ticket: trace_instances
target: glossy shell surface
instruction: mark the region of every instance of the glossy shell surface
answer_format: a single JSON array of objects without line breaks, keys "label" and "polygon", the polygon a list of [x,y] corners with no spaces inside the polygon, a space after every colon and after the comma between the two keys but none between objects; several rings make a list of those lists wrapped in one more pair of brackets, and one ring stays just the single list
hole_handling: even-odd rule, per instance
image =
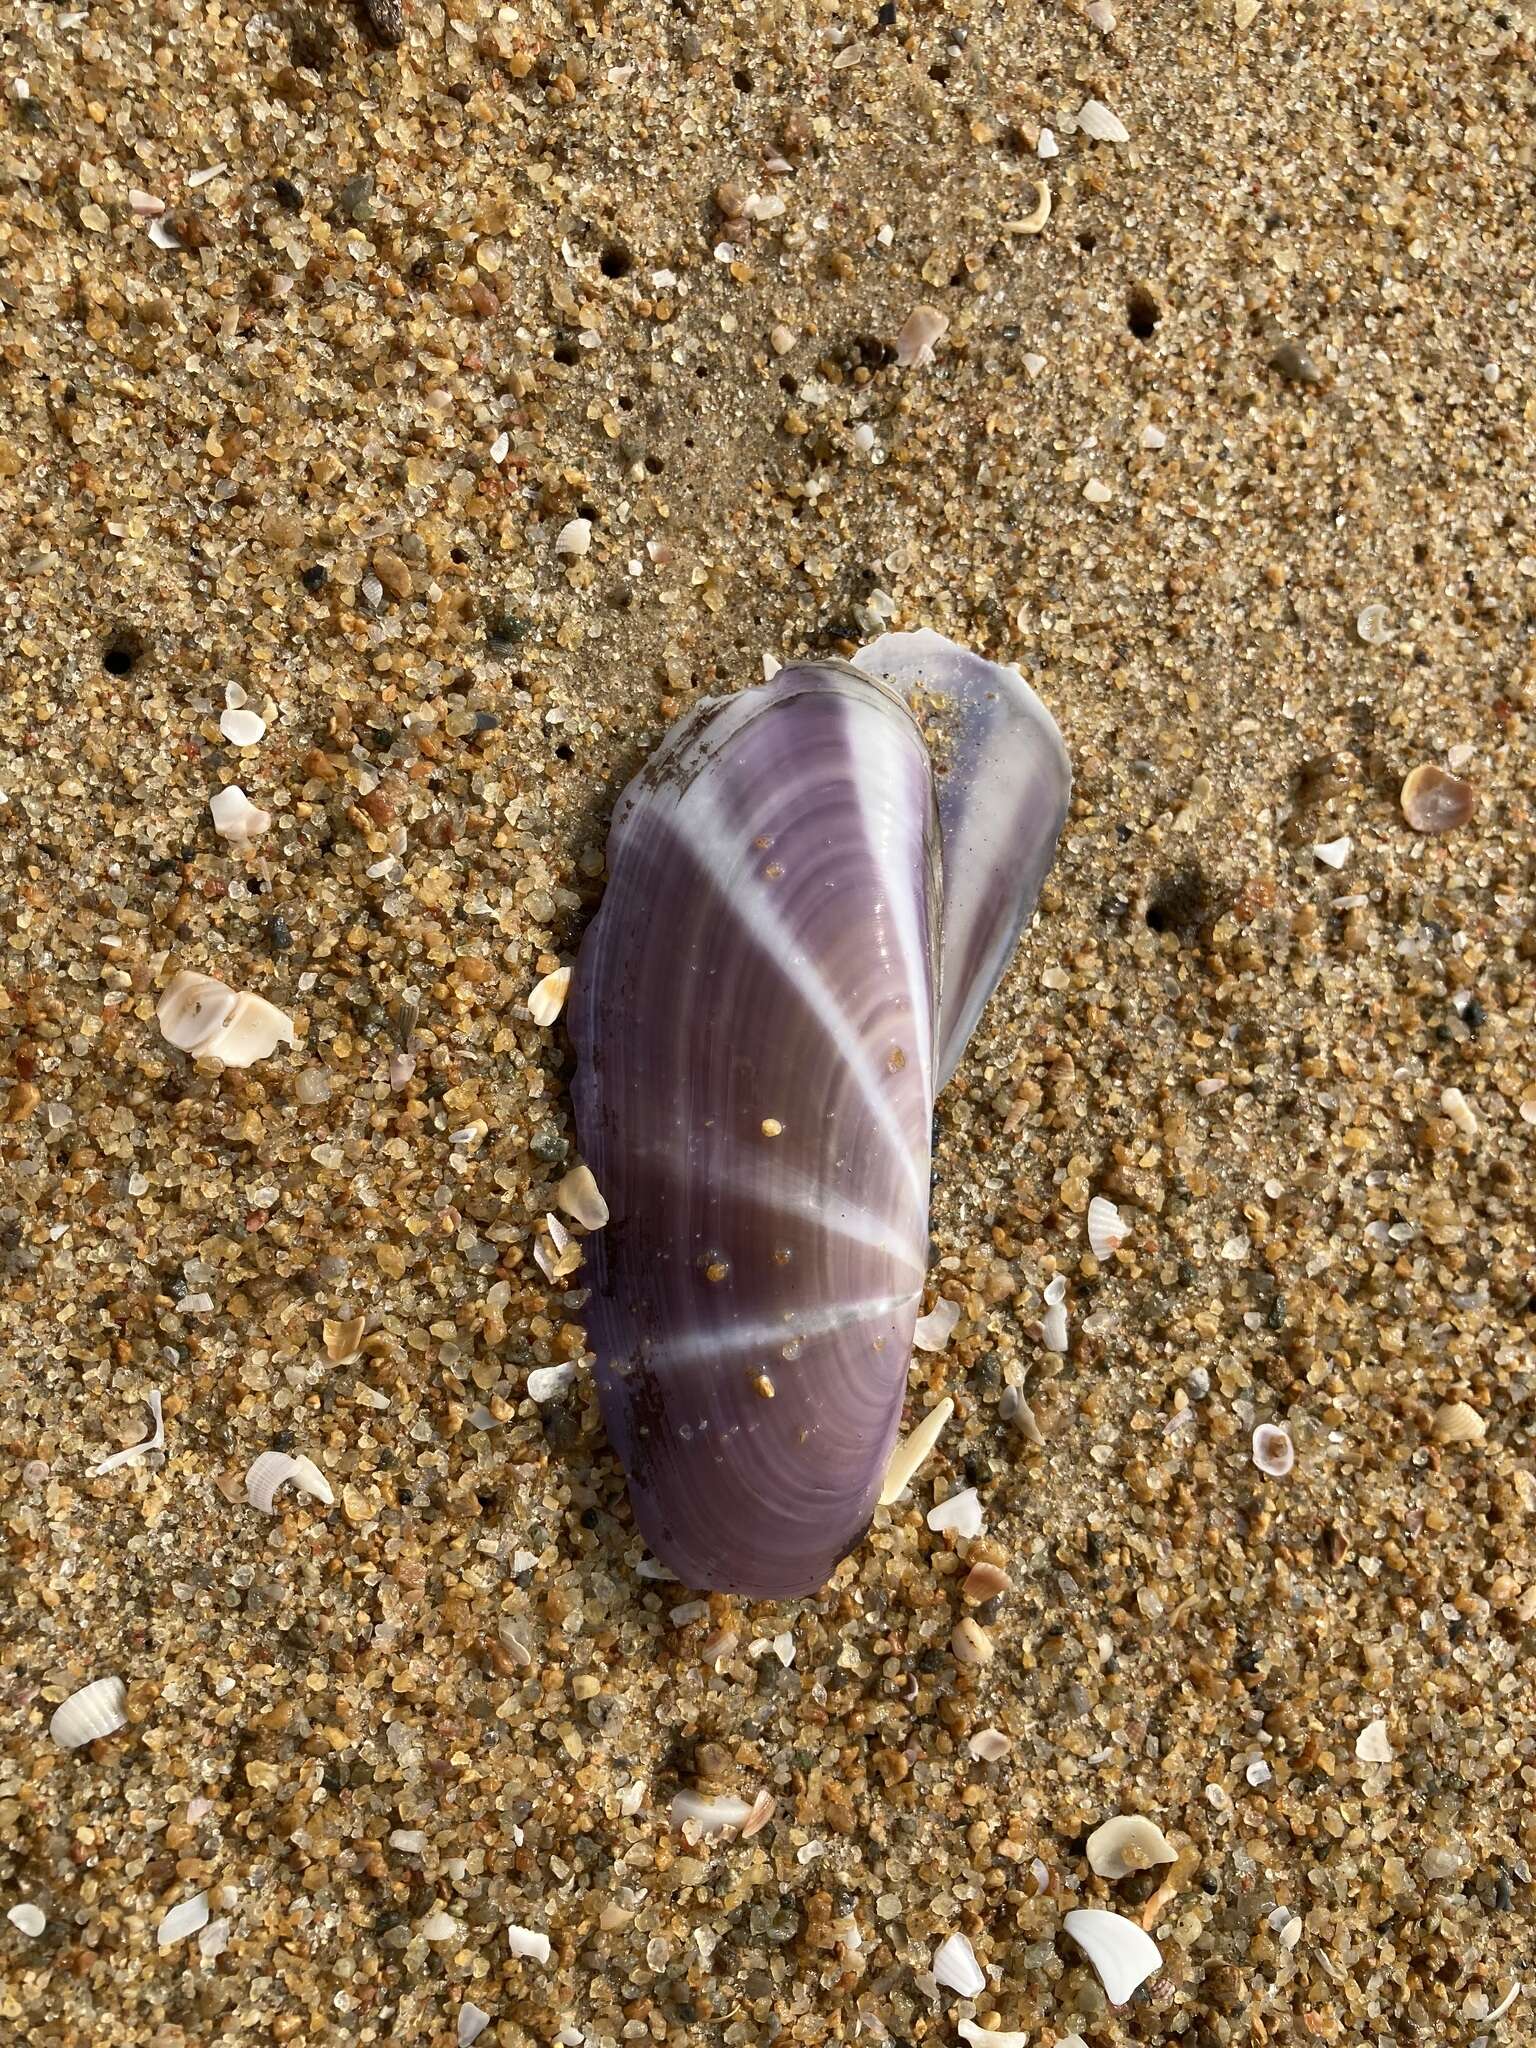
[{"label": "glossy shell surface", "polygon": [[639,1528],[656,1555],[686,1584],[758,1597],[786,1598],[817,1590],[870,1523],[898,1429],[926,1267],[932,1107],[1032,908],[1065,808],[1070,778],[1056,729],[1021,679],[930,635],[891,635],[866,652],[867,669],[826,661],[784,668],[768,685],[698,705],[620,797],[609,840],[606,895],[580,949],[567,1012],[578,1061],[573,1094],[579,1142],[609,1216],[585,1241],[586,1322],[606,1426],[625,1466]]},{"label": "glossy shell surface", "polygon": [[606,1425],[627,1469],[637,1519],[649,1545],[687,1583],[770,1597],[813,1591],[868,1524],[899,1420],[926,1259],[939,889],[937,822],[928,756],[907,709],[882,685],[837,666],[783,669],[770,686],[698,708],[621,798],[609,842],[609,886],[579,959],[569,1011],[579,1062],[574,1094],[581,1145],[611,1214],[587,1243],[588,1323]]}]

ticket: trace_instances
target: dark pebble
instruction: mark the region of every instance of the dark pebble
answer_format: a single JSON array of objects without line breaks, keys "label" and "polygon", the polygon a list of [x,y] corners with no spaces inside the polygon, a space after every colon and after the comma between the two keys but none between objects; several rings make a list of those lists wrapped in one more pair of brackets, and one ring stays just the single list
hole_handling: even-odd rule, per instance
[{"label": "dark pebble", "polygon": [[1317,386],[1322,380],[1322,373],[1307,351],[1295,342],[1286,342],[1277,348],[1269,358],[1270,367],[1279,372],[1287,381],[1306,386]]}]

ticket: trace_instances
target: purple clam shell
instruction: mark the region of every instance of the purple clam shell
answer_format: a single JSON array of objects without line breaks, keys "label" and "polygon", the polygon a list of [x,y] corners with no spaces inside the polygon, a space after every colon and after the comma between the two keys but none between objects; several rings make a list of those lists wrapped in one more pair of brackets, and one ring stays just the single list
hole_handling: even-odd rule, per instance
[{"label": "purple clam shell", "polygon": [[610,836],[605,900],[581,947],[568,1014],[579,1061],[572,1095],[583,1153],[611,1210],[608,1224],[586,1242],[587,1323],[606,1428],[626,1468],[636,1519],[649,1546],[686,1584],[785,1599],[816,1590],[869,1525],[899,1422],[926,1261],[939,935],[939,838],[931,763],[910,713],[889,688],[837,663],[785,668],[769,686],[700,705],[670,736],[620,799]]},{"label": "purple clam shell", "polygon": [[1056,726],[1019,673],[927,632],[883,636],[849,665],[811,662],[781,671],[770,685],[701,704],[670,736],[620,798],[608,844],[608,891],[579,953],[568,1015],[579,1061],[572,1094],[583,1153],[611,1210],[607,1226],[587,1240],[587,1325],[607,1430],[625,1465],[638,1525],[653,1550],[687,1584],[759,1597],[788,1598],[817,1590],[869,1525],[898,1427],[926,1261],[931,1111],[1032,913],[1067,810],[1071,770]]}]

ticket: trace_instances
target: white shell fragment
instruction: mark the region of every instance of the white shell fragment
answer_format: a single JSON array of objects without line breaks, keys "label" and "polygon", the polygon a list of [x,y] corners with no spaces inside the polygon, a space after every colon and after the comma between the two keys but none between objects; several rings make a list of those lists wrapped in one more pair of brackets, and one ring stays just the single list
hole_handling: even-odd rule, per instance
[{"label": "white shell fragment", "polygon": [[1161,1966],[1162,1956],[1154,1940],[1135,1922],[1119,1914],[1105,1910],[1084,1908],[1067,1913],[1063,1922],[1066,1931],[1089,1958],[1112,2005],[1125,2005],[1139,1986]]},{"label": "white shell fragment", "polygon": [[1356,1740],[1355,1753],[1358,1760],[1373,1764],[1385,1764],[1393,1761],[1394,1753],[1390,1740],[1386,1720],[1377,1718],[1362,1728]]},{"label": "white shell fragment", "polygon": [[977,1490],[973,1486],[953,1494],[930,1510],[926,1518],[927,1526],[937,1533],[951,1532],[966,1539],[981,1535],[984,1525],[984,1516]]},{"label": "white shell fragment", "polygon": [[547,1934],[513,1923],[508,1925],[507,1932],[510,1951],[515,1956],[529,1958],[543,1964],[550,1960],[551,1944]]},{"label": "white shell fragment", "polygon": [[457,2024],[457,2048],[469,2048],[490,2023],[492,2015],[471,2001],[467,2001],[460,2007]]},{"label": "white shell fragment", "polygon": [[533,1022],[540,1027],[552,1026],[558,1018],[565,1003],[571,979],[571,969],[567,967],[555,970],[541,979],[531,991],[527,999],[527,1006]]},{"label": "white shell fragment", "polygon": [[905,1438],[898,1443],[889,1463],[879,1497],[879,1505],[890,1506],[901,1498],[912,1478],[934,1447],[953,1410],[953,1400],[946,1396],[930,1410]]},{"label": "white shell fragment", "polygon": [[556,538],[555,548],[558,555],[575,558],[584,557],[590,549],[592,538],[592,525],[590,520],[580,517],[572,519],[563,526]]},{"label": "white shell fragment", "polygon": [[426,1941],[435,1943],[452,1939],[462,1932],[459,1922],[444,1909],[438,1909],[421,1922],[419,1932]]},{"label": "white shell fragment", "polygon": [[560,1208],[586,1229],[595,1230],[602,1228],[609,1221],[609,1210],[589,1167],[583,1164],[570,1170],[562,1179],[556,1188],[556,1200]]},{"label": "white shell fragment", "polygon": [[294,1044],[296,1036],[293,1022],[284,1012],[262,998],[233,991],[213,977],[185,970],[175,976],[158,1001],[156,1016],[163,1036],[170,1044],[194,1057],[214,1057],[229,1067],[245,1068],[270,1055],[280,1043]]},{"label": "white shell fragment", "polygon": [[913,1343],[919,1349],[936,1352],[944,1349],[960,1319],[961,1311],[957,1303],[941,1297],[929,1312],[917,1320],[913,1332]]},{"label": "white shell fragment", "polygon": [[1058,1301],[1049,1304],[1041,1321],[1042,1340],[1046,1348],[1057,1355],[1065,1354],[1069,1347],[1069,1322],[1067,1309],[1063,1302]]},{"label": "white shell fragment", "polygon": [[529,1372],[526,1387],[529,1398],[541,1404],[562,1392],[576,1379],[575,1363],[566,1362],[558,1365],[533,1369]]},{"label": "white shell fragment", "polygon": [[1480,1127],[1475,1113],[1462,1090],[1453,1086],[1448,1086],[1442,1090],[1439,1100],[1440,1109],[1463,1135],[1470,1137],[1477,1136]]},{"label": "white shell fragment", "polygon": [[125,1682],[116,1676],[99,1679],[83,1687],[60,1704],[50,1720],[50,1736],[61,1748],[71,1750],[111,1735],[127,1725]]},{"label": "white shell fragment", "polygon": [[209,1916],[208,1898],[206,1892],[200,1892],[170,1908],[162,1918],[157,1928],[157,1942],[159,1947],[166,1948],[199,1931],[208,1924]]},{"label": "white shell fragment", "polygon": [[1276,1424],[1260,1424],[1253,1432],[1251,1451],[1252,1461],[1256,1468],[1268,1477],[1282,1478],[1288,1475],[1294,1467],[1295,1455],[1294,1443],[1287,1428]]},{"label": "white shell fragment", "polygon": [[1443,1445],[1478,1442],[1485,1438],[1487,1426],[1484,1420],[1466,1400],[1443,1404],[1437,1411],[1432,1426],[1432,1432],[1436,1442]]},{"label": "white shell fragment", "polygon": [[987,1728],[978,1731],[969,1738],[968,1745],[969,1753],[975,1760],[989,1763],[998,1761],[1012,1749],[1011,1739],[1003,1732],[994,1728]]},{"label": "white shell fragment", "polygon": [[970,2048],[1028,2048],[1029,2036],[1023,2032],[1002,2030],[989,2031],[968,2019],[963,2018],[957,2022],[957,2031]]},{"label": "white shell fragment", "polygon": [[681,1829],[691,1824],[701,1836],[720,1833],[743,1825],[751,1810],[748,1802],[731,1795],[711,1796],[683,1790],[674,1796],[669,1809],[670,1824]]},{"label": "white shell fragment", "polygon": [[302,1492],[328,1507],[334,1503],[334,1494],[324,1475],[308,1457],[270,1451],[259,1454],[248,1469],[245,1480],[248,1503],[269,1515],[275,1513],[274,1500],[279,1487],[290,1481]]},{"label": "white shell fragment", "polygon": [[162,1398],[159,1390],[151,1390],[146,1399],[153,1425],[151,1434],[137,1443],[111,1454],[89,1469],[88,1476],[100,1476],[137,1459],[150,1452],[162,1449],[165,1441],[162,1412]]},{"label": "white shell fragment", "polygon": [[1156,1865],[1175,1861],[1177,1853],[1155,1822],[1143,1817],[1125,1815],[1108,1818],[1089,1836],[1086,1847],[1089,1864],[1096,1875],[1114,1881]]},{"label": "white shell fragment", "polygon": [[238,784],[230,784],[218,790],[210,799],[209,807],[215,830],[219,836],[237,845],[252,843],[262,837],[271,826],[271,814],[252,803]]},{"label": "white shell fragment", "polygon": [[246,708],[229,707],[220,714],[219,727],[224,738],[232,745],[239,748],[249,748],[259,744],[266,734],[266,723],[260,716]]},{"label": "white shell fragment", "polygon": [[971,1943],[963,1934],[956,1933],[949,1936],[936,1951],[932,1966],[932,1975],[939,1985],[953,1990],[963,1997],[974,1997],[985,1989],[986,1977],[975,1956]]},{"label": "white shell fragment", "polygon": [[1091,98],[1086,100],[1077,115],[1077,124],[1080,131],[1097,141],[1122,145],[1130,140],[1129,132],[1109,107],[1099,100]]},{"label": "white shell fragment", "polygon": [[932,305],[920,304],[910,314],[899,333],[896,343],[896,362],[899,367],[914,368],[926,366],[934,360],[934,347],[949,329],[949,318]]},{"label": "white shell fragment", "polygon": [[8,1909],[6,1919],[27,1938],[35,1938],[42,1934],[47,1924],[45,1914],[34,1902],[22,1902]]},{"label": "white shell fragment", "polygon": [[1042,232],[1050,217],[1052,209],[1052,196],[1048,185],[1043,180],[1033,181],[1035,203],[1026,215],[1008,220],[1005,224],[1006,231],[1026,235],[1034,235]]},{"label": "white shell fragment", "polygon": [[1103,1262],[1122,1246],[1130,1235],[1129,1229],[1116,1205],[1106,1197],[1096,1196],[1090,1201],[1087,1214],[1087,1232],[1090,1248],[1095,1258]]},{"label": "white shell fragment", "polygon": [[1313,851],[1315,858],[1324,865],[1335,870],[1342,870],[1351,855],[1353,842],[1350,835],[1343,835],[1333,840],[1314,844]]},{"label": "white shell fragment", "polygon": [[1363,607],[1356,616],[1356,632],[1363,645],[1374,647],[1386,645],[1393,637],[1387,605],[1377,602],[1373,602]]}]

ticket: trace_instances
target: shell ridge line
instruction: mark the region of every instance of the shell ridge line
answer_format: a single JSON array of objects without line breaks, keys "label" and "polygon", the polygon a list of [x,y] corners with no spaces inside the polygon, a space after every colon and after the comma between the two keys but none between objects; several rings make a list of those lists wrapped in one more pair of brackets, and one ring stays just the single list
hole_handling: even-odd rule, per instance
[{"label": "shell ridge line", "polygon": [[[738,890],[732,907],[744,932],[780,973],[824,1031],[835,1053],[858,1083],[859,1092],[877,1128],[886,1139],[912,1194],[915,1209],[926,1219],[928,1199],[927,1177],[917,1173],[909,1139],[882,1088],[868,1048],[850,1029],[838,995],[788,931],[781,913],[758,891]],[[715,798],[694,787],[687,815],[681,805],[663,823],[706,872],[722,872],[731,856],[733,842]]]},{"label": "shell ridge line", "polygon": [[[924,1275],[927,1268],[894,1242],[899,1236],[899,1223],[821,1189],[802,1170],[774,1161],[770,1184],[775,1200],[761,1199],[763,1214],[802,1226],[809,1221],[819,1230],[877,1252],[893,1265]],[[759,1201],[761,1193],[750,1184],[754,1169],[761,1171],[752,1147],[743,1141],[729,1161],[713,1163],[710,1174],[722,1197]],[[688,1164],[689,1133],[683,1131],[676,1155],[657,1144],[633,1149],[629,1157],[652,1168]]]},{"label": "shell ridge line", "polygon": [[786,1342],[804,1343],[839,1334],[861,1323],[892,1320],[921,1300],[921,1287],[908,1293],[822,1307],[806,1312],[787,1311],[783,1320],[771,1323],[740,1324],[725,1331],[700,1329],[652,1347],[646,1361],[648,1367],[672,1365],[682,1367],[720,1355],[730,1355],[740,1351],[773,1351],[776,1355]]}]

